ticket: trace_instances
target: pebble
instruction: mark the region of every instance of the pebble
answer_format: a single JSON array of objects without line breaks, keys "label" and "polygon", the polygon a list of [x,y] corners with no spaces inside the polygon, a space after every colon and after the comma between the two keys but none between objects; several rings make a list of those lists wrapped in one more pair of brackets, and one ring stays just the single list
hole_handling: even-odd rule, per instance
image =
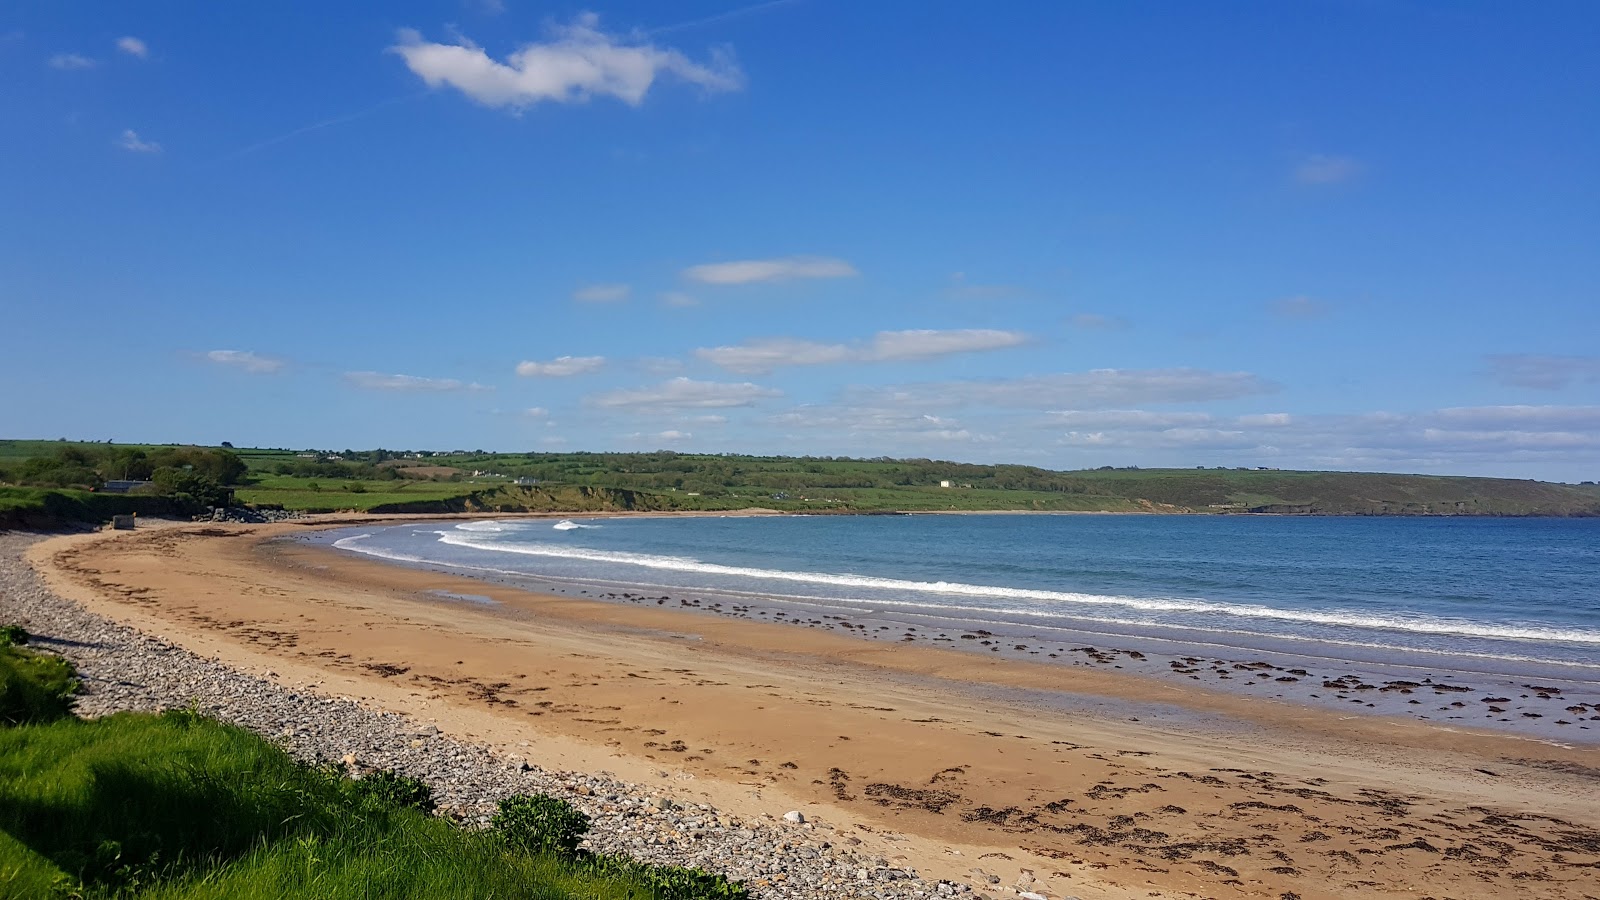
[{"label": "pebble", "polygon": [[865,856],[854,842],[833,843],[825,825],[818,831],[794,829],[808,820],[798,811],[746,820],[704,804],[676,801],[646,787],[595,774],[547,770],[519,756],[499,755],[485,745],[452,739],[433,725],[392,712],[365,707],[351,698],[294,691],[101,618],[48,590],[22,555],[45,535],[0,531],[0,624],[20,624],[34,636],[33,647],[65,656],[77,666],[84,689],[77,702],[78,715],[95,717],[119,711],[197,707],[203,714],[250,729],[306,762],[342,761],[355,770],[391,769],[429,783],[441,812],[466,827],[483,827],[506,795],[540,793],[564,799],[590,816],[593,825],[583,846],[597,853],[623,854],[648,863],[701,868],[743,882],[756,898],[854,898],[890,900],[971,894],[968,884],[921,881],[914,872]]}]

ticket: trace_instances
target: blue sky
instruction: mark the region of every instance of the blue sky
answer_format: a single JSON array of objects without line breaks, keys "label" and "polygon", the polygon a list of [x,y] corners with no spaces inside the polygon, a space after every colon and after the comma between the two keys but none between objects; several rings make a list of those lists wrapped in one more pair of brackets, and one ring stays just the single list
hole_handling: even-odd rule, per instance
[{"label": "blue sky", "polygon": [[580,5],[453,1],[373,4],[16,4],[0,15],[0,352],[0,434],[330,448],[638,449],[951,458],[1054,466],[1252,465],[1600,479],[1600,76],[1591,59],[1600,10],[1594,3],[1273,2],[1041,4],[779,2]]}]

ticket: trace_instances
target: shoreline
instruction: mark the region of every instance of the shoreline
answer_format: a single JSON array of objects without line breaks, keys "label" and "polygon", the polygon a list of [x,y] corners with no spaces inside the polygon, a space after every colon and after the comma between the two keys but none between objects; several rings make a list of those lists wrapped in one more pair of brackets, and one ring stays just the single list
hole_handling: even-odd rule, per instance
[{"label": "shoreline", "polygon": [[[871,641],[925,646],[1054,666],[1086,666],[1188,685],[1190,681],[1238,697],[1257,697],[1314,709],[1438,723],[1564,745],[1600,746],[1600,668],[1577,663],[1509,657],[1477,656],[1282,636],[1254,635],[1087,619],[1067,624],[1031,622],[1001,614],[978,618],[941,615],[940,610],[745,590],[680,587],[521,573],[487,564],[420,559],[358,548],[356,528],[340,528],[296,539],[345,559],[469,579],[534,594],[621,604],[669,604],[677,612],[790,625]],[[484,597],[490,612],[501,605]]]},{"label": "shoreline", "polygon": [[[1012,883],[1029,869],[1030,886],[1050,897],[1176,896],[1369,896],[1434,882],[1476,892],[1534,863],[1552,873],[1533,896],[1569,897],[1600,846],[1561,840],[1555,831],[1600,835],[1600,774],[1594,753],[1421,723],[1365,722],[1089,666],[1066,669],[911,646],[880,645],[815,630],[551,596],[268,541],[307,530],[308,524],[232,527],[200,525],[51,540],[30,554],[59,591],[103,613],[282,682],[350,694],[368,705],[435,717],[445,732],[466,734],[580,771],[661,772],[724,809],[793,807],[877,841],[886,829],[903,839],[882,841],[910,868],[995,891],[979,867]],[[1474,808],[1502,808],[1540,834],[1503,834],[1500,826],[1441,827],[1437,821],[1474,821]],[[1508,845],[1498,863],[1419,849],[1407,839],[1441,849],[1486,839]],[[436,590],[488,596],[505,607],[495,612],[426,596]],[[1365,886],[1341,853],[1382,874],[1383,891]],[[382,523],[368,517],[309,526]],[[1552,840],[1562,845],[1566,864],[1551,859]],[[1040,703],[1016,702],[1031,690]]]}]

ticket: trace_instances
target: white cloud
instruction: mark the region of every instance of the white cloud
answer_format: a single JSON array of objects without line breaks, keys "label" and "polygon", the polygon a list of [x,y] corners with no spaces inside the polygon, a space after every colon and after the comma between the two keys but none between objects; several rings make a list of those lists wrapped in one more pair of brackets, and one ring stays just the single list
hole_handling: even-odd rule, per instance
[{"label": "white cloud", "polygon": [[593,405],[605,408],[637,408],[662,410],[749,407],[762,399],[781,396],[780,391],[750,383],[726,383],[701,381],[679,377],[662,382],[658,385],[634,390],[620,390],[594,395],[588,399]]},{"label": "white cloud", "polygon": [[669,442],[679,442],[687,440],[693,437],[692,433],[678,430],[666,430],[658,433],[657,437],[662,440]]},{"label": "white cloud", "polygon": [[998,439],[993,435],[973,431],[953,419],[921,413],[905,408],[879,408],[844,405],[823,406],[804,405],[767,418],[770,423],[783,427],[823,432],[836,438],[866,438],[879,454],[885,446],[895,446],[897,453],[903,453],[905,447],[954,442],[989,443]]},{"label": "white cloud", "polygon": [[1307,296],[1302,295],[1278,300],[1269,305],[1273,314],[1281,319],[1304,320],[1326,317],[1331,311],[1330,305]]},{"label": "white cloud", "polygon": [[453,379],[440,379],[398,374],[386,374],[370,371],[346,372],[344,378],[352,385],[360,389],[409,392],[450,392],[491,390],[491,388],[475,383],[466,383]]},{"label": "white cloud", "polygon": [[684,364],[681,360],[665,357],[643,357],[636,361],[637,367],[648,374],[659,376],[674,375],[684,370]]},{"label": "white cloud", "polygon": [[1265,413],[1259,414],[1240,415],[1236,420],[1240,425],[1256,427],[1280,427],[1294,424],[1294,417],[1286,413]]},{"label": "white cloud", "polygon": [[522,414],[527,418],[543,420],[547,418],[549,414],[548,409],[541,407],[531,407],[524,410]]},{"label": "white cloud", "polygon": [[1126,321],[1118,317],[1094,313],[1081,313],[1071,316],[1067,321],[1073,327],[1085,330],[1121,330],[1127,327]]},{"label": "white cloud", "polygon": [[148,47],[144,41],[134,36],[123,36],[116,41],[116,47],[122,52],[140,59],[146,59],[148,55]]},{"label": "white cloud", "polygon": [[766,373],[780,366],[813,365],[842,362],[850,358],[850,348],[840,344],[826,344],[796,339],[779,338],[752,341],[743,345],[695,349],[695,356],[731,371],[748,374]]},{"label": "white cloud", "polygon": [[663,305],[675,308],[686,308],[700,305],[700,301],[690,294],[679,291],[668,291],[660,294],[660,299]]},{"label": "white cloud", "polygon": [[1438,424],[1450,427],[1520,430],[1532,427],[1553,428],[1562,430],[1585,429],[1600,431],[1600,405],[1578,406],[1555,406],[1512,405],[1508,406],[1466,407],[1445,408],[1437,411],[1431,418]]},{"label": "white cloud", "polygon": [[807,256],[792,256],[779,258],[735,261],[696,265],[684,270],[683,277],[699,283],[717,285],[731,285],[789,280],[851,277],[860,274],[850,263],[836,258]]},{"label": "white cloud", "polygon": [[1311,185],[1324,185],[1344,182],[1359,176],[1364,169],[1360,162],[1351,157],[1315,154],[1304,159],[1296,168],[1294,174],[1295,180],[1302,184]]},{"label": "white cloud", "polygon": [[48,60],[48,65],[53,68],[66,71],[92,69],[98,65],[97,61],[76,53],[61,53],[53,56]]},{"label": "white cloud", "polygon": [[241,368],[248,372],[259,374],[264,374],[277,372],[286,366],[286,362],[281,359],[260,355],[250,351],[232,350],[213,350],[205,353],[204,357],[211,362]]},{"label": "white cloud", "polygon": [[631,292],[631,288],[628,284],[613,283],[611,284],[594,284],[581,287],[573,293],[573,299],[585,302],[613,302],[627,299]]},{"label": "white cloud", "polygon": [[116,142],[118,146],[131,152],[156,154],[161,152],[162,148],[159,143],[143,141],[133,129],[125,129]]},{"label": "white cloud", "polygon": [[1089,429],[1162,430],[1175,427],[1189,427],[1207,424],[1213,421],[1211,414],[1196,412],[1156,412],[1134,409],[1108,409],[1104,410],[1072,410],[1054,411],[1050,413],[1050,423],[1074,429]]},{"label": "white cloud", "polygon": [[451,44],[425,42],[415,30],[403,29],[391,51],[401,56],[408,67],[431,87],[450,85],[483,105],[520,110],[544,101],[563,103],[585,102],[594,96],[611,96],[637,107],[660,75],[671,75],[711,92],[736,90],[743,86],[743,76],[728,50],[714,50],[708,63],[695,63],[675,49],[657,47],[639,37],[610,35],[600,31],[598,15],[582,12],[571,24],[551,26],[547,42],[526,44],[501,61],[493,60],[483,49],[463,39]]},{"label": "white cloud", "polygon": [[857,387],[850,390],[852,400],[878,406],[893,406],[907,403],[934,409],[965,406],[998,407],[1029,409],[1084,409],[1117,408],[1150,404],[1188,403],[1236,399],[1276,391],[1277,386],[1251,373],[1175,368],[1144,370],[1099,369],[1086,372],[1025,376],[1016,378],[939,382],[881,387]]},{"label": "white cloud", "polygon": [[877,333],[868,352],[868,358],[873,361],[911,360],[926,359],[961,353],[987,351],[1015,347],[1027,342],[1028,336],[1020,332],[989,329],[960,329],[956,330],[909,330]]},{"label": "white cloud", "polygon": [[747,374],[765,373],[782,366],[813,365],[847,362],[874,362],[920,360],[961,353],[986,351],[1014,347],[1027,342],[1028,336],[1020,332],[980,329],[914,330],[880,332],[867,342],[858,344],[826,343],[786,338],[755,340],[742,345],[696,349],[695,356],[732,371]]},{"label": "white cloud", "polygon": [[600,370],[605,365],[606,359],[602,356],[588,356],[582,357],[562,356],[552,360],[543,362],[537,361],[522,361],[516,367],[516,373],[521,376],[530,377],[566,377],[590,373]]},{"label": "white cloud", "polygon": [[1527,354],[1501,354],[1487,357],[1491,377],[1503,384],[1516,387],[1552,390],[1565,388],[1575,383],[1600,383],[1600,357]]}]

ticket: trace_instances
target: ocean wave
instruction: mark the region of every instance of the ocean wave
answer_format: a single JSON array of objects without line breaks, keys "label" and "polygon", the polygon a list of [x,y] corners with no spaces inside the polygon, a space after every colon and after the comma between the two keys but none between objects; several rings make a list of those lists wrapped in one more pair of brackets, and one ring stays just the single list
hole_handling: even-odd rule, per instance
[{"label": "ocean wave", "polygon": [[490,520],[477,520],[457,523],[454,527],[459,530],[471,532],[492,533],[503,533],[518,530],[522,523],[514,521]]},{"label": "ocean wave", "polygon": [[567,519],[563,519],[552,526],[553,530],[563,531],[581,529],[597,529],[603,527],[597,524],[579,523]]},{"label": "ocean wave", "polygon": [[952,609],[946,604],[914,604],[905,595],[930,594],[1010,601],[1023,600],[1049,604],[1049,608],[1025,607],[1004,609],[1009,613],[1040,619],[1074,614],[1074,607],[1115,607],[1146,613],[1173,613],[1229,617],[1394,632],[1518,641],[1544,641],[1600,645],[1600,632],[1566,628],[1473,622],[1425,616],[1374,615],[1355,611],[1327,611],[1280,609],[1252,604],[1223,603],[1193,598],[1157,598],[1079,593],[938,581],[932,582],[846,574],[753,568],[705,562],[690,557],[664,556],[524,542],[510,543],[479,539],[469,534],[440,532],[440,541],[450,545],[485,551],[628,565],[657,570],[895,592],[906,605],[922,605],[932,609]]}]

